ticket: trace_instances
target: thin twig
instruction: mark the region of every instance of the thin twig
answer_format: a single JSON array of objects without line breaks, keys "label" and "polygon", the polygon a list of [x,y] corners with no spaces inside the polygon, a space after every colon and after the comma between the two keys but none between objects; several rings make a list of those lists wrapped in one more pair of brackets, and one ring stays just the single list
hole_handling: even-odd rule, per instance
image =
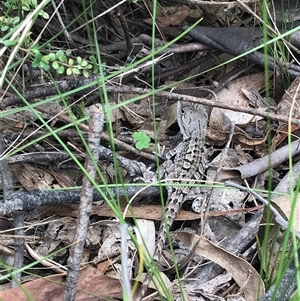
[{"label": "thin twig", "polygon": [[[84,176],[83,180],[80,200],[80,204],[78,212],[76,232],[74,240],[77,243],[70,248],[70,255],[68,259],[68,269],[66,282],[66,286],[63,301],[71,301],[75,299],[80,272],[80,266],[82,259],[82,255],[86,238],[92,206],[93,196],[93,188],[92,184],[87,176]],[[100,136],[103,129],[104,121],[104,115],[100,112],[98,108],[95,107],[91,112],[89,127],[88,144],[90,148],[91,155],[86,157],[86,161],[85,166],[90,178],[94,180],[96,176],[96,169],[95,165],[98,161],[99,154]]]},{"label": "thin twig", "polygon": [[[257,193],[253,190],[251,188],[245,187],[230,181],[227,181],[223,184],[226,186],[233,187],[247,192],[250,193],[258,199],[269,208],[273,213],[276,221],[285,231],[288,227],[288,223],[280,214],[275,207],[270,204],[270,203]],[[300,232],[294,229],[290,229],[291,232],[294,231],[297,238],[300,238]]]},{"label": "thin twig", "polygon": [[[24,217],[23,212],[15,212],[13,215],[14,225],[17,229],[14,230],[14,236],[15,234],[14,243],[15,250],[14,257],[14,271],[20,270],[23,266],[24,258],[24,244],[25,242],[23,225],[24,227]],[[8,163],[6,159],[0,159],[0,170],[2,179],[3,191],[3,200],[4,202],[8,199],[13,195],[13,181],[11,172],[8,166]],[[21,272],[17,272],[19,273],[15,273],[11,283],[12,287],[17,287],[21,280]],[[5,152],[4,140],[2,133],[0,133],[0,158]]]}]

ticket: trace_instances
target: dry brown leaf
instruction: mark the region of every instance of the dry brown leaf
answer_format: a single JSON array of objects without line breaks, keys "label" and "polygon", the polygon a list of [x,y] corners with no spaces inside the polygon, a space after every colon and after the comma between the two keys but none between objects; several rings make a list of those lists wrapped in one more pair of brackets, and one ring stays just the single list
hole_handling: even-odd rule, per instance
[{"label": "dry brown leaf", "polygon": [[235,137],[234,141],[235,141],[239,142],[237,143],[244,146],[256,146],[264,144],[267,139],[268,135],[264,135],[266,136],[262,138],[255,138],[249,137],[246,133],[244,134],[236,134]]},{"label": "dry brown leaf", "polygon": [[30,191],[38,189],[39,190],[52,190],[51,186],[54,179],[51,174],[44,170],[34,166],[26,163],[21,163],[23,164],[10,164],[9,168],[13,174],[24,187],[26,190]]},{"label": "dry brown leaf", "polygon": [[[146,244],[147,249],[143,251],[147,257],[149,253],[152,259],[153,256],[155,251],[155,245],[156,247],[155,240],[155,228],[154,221],[152,220],[140,219],[136,219],[136,225],[139,230],[138,233],[140,234],[136,237],[138,237],[138,241],[143,247],[143,240]],[[141,237],[143,238],[141,240],[140,236]]]},{"label": "dry brown leaf", "polygon": [[14,230],[8,231],[9,229],[13,229],[14,227],[11,221],[7,218],[0,216],[0,231],[5,231],[4,235],[12,235],[14,234]]},{"label": "dry brown leaf", "polygon": [[[272,205],[282,214],[285,219],[289,219],[291,215],[291,204],[292,200],[290,195],[286,196],[280,196],[272,200]],[[295,210],[293,215],[294,219],[294,224],[295,230],[300,231],[300,195],[298,195]]]},{"label": "dry brown leaf", "polygon": [[65,188],[69,187],[76,186],[76,182],[70,178],[69,174],[65,173],[62,171],[57,172],[53,170],[51,170],[51,175],[54,177],[58,184],[56,188]]},{"label": "dry brown leaf", "polygon": [[[184,5],[180,7],[179,7],[175,13],[171,15],[161,17],[157,17],[157,21],[158,25],[162,28],[165,28],[171,26],[175,26],[181,24],[189,15],[190,9],[188,6]],[[152,25],[153,21],[153,18],[148,18],[143,20],[146,23]]]},{"label": "dry brown leaf", "polygon": [[202,256],[216,263],[222,267],[227,271],[232,274],[232,276],[243,292],[247,301],[256,301],[258,296],[262,296],[264,293],[264,284],[260,276],[254,268],[245,260],[234,255],[229,253],[223,249],[215,245],[208,240],[195,234],[191,234],[186,232],[176,232],[171,236],[184,242],[189,249],[193,249],[192,248],[196,242],[198,244],[195,250],[195,254]]},{"label": "dry brown leaf", "polygon": [[[219,145],[228,139],[228,135],[234,122],[236,129],[238,129],[237,125],[246,125],[251,122],[261,119],[262,118],[253,115],[235,111],[218,108],[213,108],[210,117],[209,124],[210,128],[222,134],[218,135],[210,130],[206,131],[209,138],[215,142],[212,143]],[[243,91],[252,89],[257,90],[261,90],[264,86],[264,73],[255,73],[257,74],[248,75],[234,80],[224,89],[217,93],[218,100],[223,103],[245,108],[249,106],[249,99],[245,96]],[[255,146],[264,143],[266,138],[252,138],[247,133],[240,129],[243,134],[238,136],[236,134],[233,138],[236,142],[245,146]],[[225,135],[226,139],[223,139]]]},{"label": "dry brown leaf", "polygon": [[[119,280],[108,277],[104,275],[90,265],[81,270],[78,285],[78,290],[75,301],[103,301],[109,298],[122,298],[122,287]],[[31,281],[22,285],[22,289],[18,288],[18,287],[0,292],[0,299],[4,301],[18,300],[19,301],[27,301],[28,299],[24,293],[25,290],[35,301],[62,301],[65,287],[65,281],[62,275],[55,275]]]},{"label": "dry brown leaf", "polygon": [[[285,92],[280,101],[277,108],[276,113],[280,115],[285,115],[288,119],[289,117],[294,118],[300,119],[300,76],[295,78],[295,79],[286,92]],[[272,150],[276,149],[279,144],[288,136],[288,124],[281,122],[279,122],[278,133],[273,137],[272,144]],[[291,128],[291,132],[297,131],[300,127],[293,125]]]},{"label": "dry brown leaf", "polygon": [[[122,119],[124,120],[128,119],[127,120],[133,127],[137,127],[142,124],[145,120],[146,119],[142,116],[141,116],[140,112],[141,112],[146,108],[142,108],[143,104],[147,104],[147,101],[141,100],[141,101],[138,106],[138,108],[137,110],[133,110],[129,107],[131,107],[135,105],[129,106],[130,105],[120,107],[120,112],[121,110],[125,117],[125,118]],[[148,112],[149,112],[148,116],[150,116],[150,107]],[[136,113],[139,112],[139,114]]]},{"label": "dry brown leaf", "polygon": [[[162,279],[165,286],[167,286],[169,291],[172,296],[173,294],[173,289],[171,283],[169,279],[165,274],[166,273],[160,272],[160,276]],[[149,285],[149,289],[154,290],[156,290],[156,287],[157,285],[161,295],[164,296],[165,296],[164,292],[162,288],[158,282],[155,282],[156,286],[155,286],[153,282],[152,280]],[[146,273],[142,273],[137,280],[141,282],[142,283],[145,279],[147,275]]]},{"label": "dry brown leaf", "polygon": [[206,132],[207,136],[208,139],[209,137],[209,141],[213,141],[209,144],[216,146],[221,146],[227,143],[228,139],[228,132],[223,132],[218,130],[214,130],[214,129],[209,127]]},{"label": "dry brown leaf", "polygon": [[293,156],[300,154],[299,142],[294,140],[290,145],[286,145],[278,149],[272,153],[246,164],[232,168],[222,168],[219,174],[219,180],[223,180],[228,179],[235,177],[242,177],[243,179],[263,173],[263,172],[280,164],[288,159],[290,154]]},{"label": "dry brown leaf", "polygon": [[168,106],[168,108],[164,110],[163,119],[166,120],[166,128],[168,128],[177,121],[177,103],[175,103]]},{"label": "dry brown leaf", "polygon": [[111,270],[112,266],[112,264],[111,260],[104,260],[106,261],[99,262],[97,265],[97,271],[98,269],[101,273],[105,273],[110,270]]},{"label": "dry brown leaf", "polygon": [[[159,205],[144,205],[142,206],[133,206],[131,210],[127,210],[126,217],[133,217],[131,211],[134,212],[135,218],[152,220],[161,221],[163,216],[162,211],[162,207]],[[115,214],[108,205],[104,203],[105,204],[99,205],[95,204],[92,209],[93,215],[96,215],[104,217],[114,217]],[[189,211],[181,210],[175,220],[183,221],[188,220],[195,220],[201,218],[198,213],[193,212]],[[70,213],[69,211],[69,216],[76,217],[78,208]],[[121,210],[124,212],[126,205],[121,205],[120,211]]]},{"label": "dry brown leaf", "polygon": [[[232,141],[244,148],[245,147],[255,147],[264,145],[266,141],[268,136],[266,134],[264,137],[260,138],[255,138],[251,137],[244,132],[239,128],[235,126],[235,130],[240,132],[241,133],[236,133],[233,137]],[[208,128],[206,133],[208,138],[209,144],[213,144],[215,146],[221,146],[228,142],[228,130],[226,134],[226,132],[215,130],[211,128]],[[265,151],[264,153],[261,155],[265,155]],[[256,152],[257,154],[257,149]]]},{"label": "dry brown leaf", "polygon": [[[141,206],[133,206],[132,209],[135,218],[153,220],[157,221],[161,221],[162,217],[162,207],[159,205],[145,205]],[[44,207],[39,208],[39,213],[43,216],[55,215],[60,216],[67,216],[76,218],[78,215],[78,206],[56,205],[50,208]],[[115,217],[115,214],[107,204],[104,203],[100,205],[94,203],[92,209],[93,215],[104,217]],[[189,221],[201,219],[201,215],[192,211],[180,210],[176,218],[176,221],[184,221],[189,220]],[[221,214],[217,212],[209,212],[209,216],[218,216],[226,213]],[[133,215],[128,209],[125,217],[133,217]],[[124,212],[126,205],[121,205],[121,210]]]},{"label": "dry brown leaf", "polygon": [[280,101],[276,110],[276,113],[287,116],[288,117],[297,118],[300,114],[300,76],[297,76],[293,82],[282,97]]},{"label": "dry brown leaf", "polygon": [[[278,243],[278,227],[282,227],[276,221],[273,215],[272,223],[270,230],[268,234],[268,241],[267,245],[268,251],[269,256],[267,261],[261,261],[264,270],[268,272],[271,271],[274,279],[278,273],[279,264],[282,252],[281,248],[282,248],[280,241]],[[291,198],[288,194],[284,196],[278,196],[272,200],[272,204],[275,208],[280,213],[283,218],[288,219],[290,218],[291,210]],[[300,231],[300,196],[298,195],[295,209],[294,214],[294,227],[296,231]],[[267,212],[267,208],[265,206],[264,211],[264,219],[266,219]]]},{"label": "dry brown leaf", "polygon": [[[256,73],[239,78],[232,81],[228,84],[228,86],[216,94],[220,102],[235,105],[241,107],[248,107],[249,101],[244,94],[242,90],[243,89],[249,90],[254,89],[258,91],[264,88],[264,73]],[[250,114],[246,114],[242,112],[237,112],[229,110],[214,108],[212,111],[212,115],[216,114],[214,110],[221,110],[221,112],[227,116],[230,120],[235,122],[235,124],[246,124],[252,120],[254,116]]]}]

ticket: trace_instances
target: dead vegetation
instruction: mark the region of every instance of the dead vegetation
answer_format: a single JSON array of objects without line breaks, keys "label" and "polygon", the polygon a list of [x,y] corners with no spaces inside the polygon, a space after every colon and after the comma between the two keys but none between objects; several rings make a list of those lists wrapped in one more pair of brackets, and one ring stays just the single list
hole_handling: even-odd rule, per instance
[{"label": "dead vegetation", "polygon": [[[297,184],[299,169],[298,155],[300,66],[299,61],[299,6],[296,1],[278,1],[265,7],[265,3],[254,1],[165,1],[157,3],[155,11],[151,1],[96,1],[92,3],[65,0],[64,2],[50,1],[43,8],[43,14],[30,16],[33,11],[18,10],[0,3],[2,49],[0,53],[2,68],[1,79],[1,137],[0,145],[3,200],[0,204],[1,274],[1,299],[28,300],[20,287],[11,288],[11,278],[37,300],[73,300],[66,295],[65,275],[72,256],[71,244],[84,243],[76,300],[125,300],[122,290],[125,286],[124,274],[128,274],[130,287],[136,293],[148,268],[143,249],[133,238],[139,232],[145,239],[150,253],[156,246],[155,234],[163,215],[161,203],[166,197],[165,188],[159,189],[158,164],[162,164],[166,153],[181,141],[177,119],[177,101],[188,101],[204,105],[209,117],[205,144],[215,150],[203,181],[194,185],[211,191],[207,207],[194,201],[185,203],[170,232],[174,253],[166,246],[160,265],[165,265],[160,274],[173,300],[259,300],[276,280],[284,284],[282,267],[289,268],[294,272],[292,259],[298,251],[297,243],[292,242],[279,217],[270,212],[253,192],[257,191],[275,207],[283,218],[292,221],[291,234],[299,238],[299,208]],[[98,131],[101,141],[94,154],[95,162],[87,149],[92,134],[98,134],[90,122],[94,113],[105,117],[104,129]],[[78,239],[78,221],[84,210],[89,224],[83,240]],[[147,291],[158,299],[162,291],[152,286]],[[282,290],[278,300],[289,300],[290,293]],[[126,271],[121,266],[121,257],[126,254]],[[23,26],[21,20],[32,20],[32,27]],[[15,270],[22,267],[22,273],[10,274],[15,264]],[[128,232],[120,231],[120,224],[126,224]],[[295,276],[290,288],[296,290]],[[244,191],[236,184],[249,188]],[[279,264],[280,256],[287,259]],[[189,27],[201,20],[195,28]],[[153,13],[157,16],[153,26]],[[121,246],[122,238],[127,244]]]}]

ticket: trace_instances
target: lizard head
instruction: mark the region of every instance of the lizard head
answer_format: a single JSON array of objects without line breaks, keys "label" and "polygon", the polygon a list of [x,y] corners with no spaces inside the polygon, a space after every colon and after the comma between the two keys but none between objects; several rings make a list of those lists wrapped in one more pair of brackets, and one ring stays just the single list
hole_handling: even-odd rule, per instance
[{"label": "lizard head", "polygon": [[177,108],[177,114],[178,122],[180,130],[183,135],[183,139],[186,140],[190,138],[194,132],[200,133],[202,139],[204,140],[206,132],[208,117],[207,113],[205,109],[202,105],[186,102],[180,102],[179,100]]}]

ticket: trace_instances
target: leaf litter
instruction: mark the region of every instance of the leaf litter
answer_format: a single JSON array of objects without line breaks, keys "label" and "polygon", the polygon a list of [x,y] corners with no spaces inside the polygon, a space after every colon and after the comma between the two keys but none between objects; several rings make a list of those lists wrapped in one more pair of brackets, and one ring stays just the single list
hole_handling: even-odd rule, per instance
[{"label": "leaf litter", "polygon": [[[220,108],[207,107],[210,116],[206,143],[221,151],[225,148],[226,142],[230,142],[228,152],[211,164],[204,185],[215,186],[211,196],[213,200],[207,214],[207,223],[203,225],[203,211],[197,214],[191,208],[203,208],[201,204],[187,204],[178,217],[174,230],[183,228],[185,232],[176,232],[171,235],[184,242],[192,254],[188,267],[182,271],[186,276],[192,269],[193,277],[183,276],[184,292],[194,300],[203,297],[210,299],[218,298],[225,301],[224,292],[228,295],[239,295],[240,300],[256,300],[257,295],[263,295],[264,289],[261,276],[257,272],[257,266],[251,262],[260,263],[267,274],[267,265],[250,252],[241,259],[233,248],[229,251],[219,244],[225,239],[239,234],[246,227],[253,214],[250,210],[260,211],[259,204],[243,192],[218,186],[226,178],[233,178],[240,184],[246,183],[254,188],[264,189],[268,187],[267,177],[259,178],[258,174],[271,168],[273,173],[278,172],[278,178],[273,180],[274,187],[288,171],[287,156],[269,166],[266,155],[271,151],[277,156],[276,150],[285,144],[289,133],[297,138],[299,126],[294,124],[289,128],[287,123],[270,121],[256,115]],[[121,103],[120,108],[113,110],[111,115],[115,136],[125,144],[117,150],[118,154],[143,163],[149,171],[156,173],[156,166],[142,155],[138,157],[127,150],[126,145],[134,145],[134,137],[138,142],[137,149],[147,149],[150,144],[154,145],[154,138],[168,150],[178,144],[176,114],[176,104],[157,96],[155,108],[150,97],[144,97],[125,106],[121,102],[139,96],[130,90],[130,85],[146,88],[152,74],[146,68],[135,77],[123,77],[122,83],[128,89],[128,93],[108,92],[112,106]],[[120,258],[121,254],[119,224],[112,209],[105,204],[95,203],[92,210],[91,223],[88,231],[79,282],[76,300],[96,300],[93,295],[101,296],[99,300],[107,298],[122,298]],[[220,91],[213,92],[226,74],[239,67],[235,61],[215,70],[207,72],[188,82],[189,87],[198,99],[211,97],[219,102],[239,107],[268,110],[275,110],[276,114],[299,119],[299,76],[293,78],[283,95],[272,95],[274,102],[267,98],[264,89],[271,86],[278,75],[270,72],[267,85],[265,81],[265,73],[254,65],[239,76],[227,82]],[[68,255],[67,246],[72,243],[78,210],[76,205],[66,204],[62,206],[53,205],[32,209],[25,219],[30,224],[26,230],[26,239],[39,258],[27,254],[26,259],[28,263],[53,253],[51,260],[65,266]],[[227,12],[216,3],[201,2],[197,10],[193,5],[174,8],[166,4],[160,8],[162,14],[158,19],[158,39],[170,40],[181,32],[179,25],[188,25],[203,16],[202,26],[223,28],[226,24],[238,28],[243,22],[252,27],[253,18],[234,2],[229,2]],[[45,161],[9,163],[14,176],[14,186],[23,191],[48,190],[81,185],[82,173],[76,165],[62,160]],[[183,55],[175,52],[172,58],[156,64],[159,76],[154,78],[156,87],[181,80],[189,75],[201,73],[218,64],[222,54],[211,51],[191,54],[190,50]],[[52,294],[51,300],[61,300],[63,293],[63,276],[51,275],[57,271],[48,267],[45,272],[34,271],[40,279],[31,279],[22,286],[36,300],[45,300]],[[161,221],[162,215],[158,194],[145,199],[136,200],[127,215],[126,222],[133,227],[133,215],[138,219],[150,221],[151,245],[155,244],[154,221]],[[14,122],[7,118],[2,128],[5,138],[11,146],[15,139],[23,143],[32,137],[41,137],[45,132],[35,132],[32,124],[25,128],[25,123],[38,122],[36,117],[20,113]],[[61,138],[66,140],[81,163],[86,152],[76,130],[60,131]],[[128,235],[129,256],[126,268],[131,279],[139,279],[139,262],[134,245]],[[25,152],[61,151],[61,145],[51,136],[27,148]],[[106,22],[115,25],[107,29],[112,31],[109,41],[103,36],[104,42],[103,49],[123,42],[115,31],[123,32],[124,28],[111,16],[106,16]],[[113,165],[104,160],[98,163],[106,178],[97,179],[97,183],[119,183]],[[135,7],[144,31],[150,34],[153,21],[146,12],[152,4],[144,1],[145,9]],[[209,262],[219,265],[224,270],[210,279],[201,277],[201,264]],[[272,200],[287,218],[291,217],[290,196],[284,196]],[[1,290],[0,297],[4,300],[23,300],[24,296],[19,288]],[[7,264],[11,263],[13,252],[12,242],[3,240],[2,244],[8,248],[1,253]],[[143,178],[143,174],[132,175],[126,172],[126,166],[122,166],[120,173],[126,183],[133,183],[139,178]],[[124,59],[128,53],[112,49],[108,53],[125,64]],[[280,252],[280,238],[272,234],[269,239],[274,239],[278,245],[269,251],[276,257]],[[256,227],[249,235],[254,238],[246,247],[257,248],[254,237],[259,231]],[[58,112],[58,102],[52,102],[55,107],[42,116],[50,122],[52,110]],[[206,59],[195,68],[189,68],[188,64],[195,59],[201,60],[201,56]],[[54,129],[65,121],[58,116],[50,124]],[[132,21],[130,31],[138,41],[139,31]],[[294,214],[295,226],[299,229],[299,207]],[[134,16],[135,10],[129,9],[126,14],[128,19],[136,20]],[[193,43],[200,43],[186,36],[183,47]],[[9,103],[11,95],[3,94],[3,104]],[[163,253],[166,258],[173,258],[167,247]],[[268,148],[267,139],[270,134],[272,139],[272,149]],[[17,103],[2,108],[9,112]],[[181,300],[176,294],[176,282],[172,289],[176,299]],[[127,204],[123,202],[119,208],[124,213]],[[276,276],[277,260],[272,260]],[[161,272],[172,280],[175,275]],[[184,87],[179,93],[183,95],[189,91]],[[125,4],[124,11],[131,7],[135,4]],[[108,55],[106,65],[113,65]],[[297,156],[297,145],[291,155]],[[151,43],[142,45],[151,50]],[[176,255],[180,252],[174,243]],[[153,131],[154,122],[157,126],[157,131]],[[257,100],[253,101],[252,95],[258,96]],[[1,231],[7,231],[6,226],[2,226]],[[34,89],[26,84],[26,90]],[[266,166],[262,170],[262,158]],[[275,84],[283,86],[283,81]],[[182,88],[179,83],[175,89]],[[100,11],[105,9],[100,4]],[[156,148],[150,147],[150,152]],[[253,3],[249,6],[254,9]]]}]

